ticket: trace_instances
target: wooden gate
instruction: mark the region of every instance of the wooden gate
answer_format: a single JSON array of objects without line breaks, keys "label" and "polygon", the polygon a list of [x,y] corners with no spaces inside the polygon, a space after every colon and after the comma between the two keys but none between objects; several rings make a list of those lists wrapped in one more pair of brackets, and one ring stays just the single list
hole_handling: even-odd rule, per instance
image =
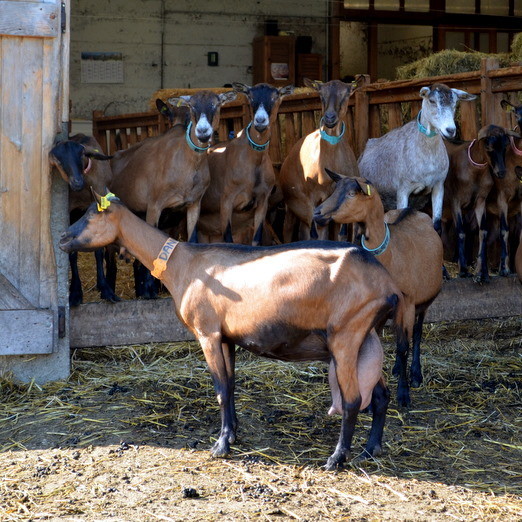
[{"label": "wooden gate", "polygon": [[49,168],[48,153],[57,134],[62,132],[63,122],[67,121],[68,79],[68,50],[69,40],[68,23],[69,1],[62,2],[58,0],[29,1],[0,0],[0,374],[8,372],[21,379],[42,381],[67,376],[69,369],[67,316],[67,266],[62,253],[55,251],[53,238],[66,226],[67,193],[63,182],[53,182]]}]

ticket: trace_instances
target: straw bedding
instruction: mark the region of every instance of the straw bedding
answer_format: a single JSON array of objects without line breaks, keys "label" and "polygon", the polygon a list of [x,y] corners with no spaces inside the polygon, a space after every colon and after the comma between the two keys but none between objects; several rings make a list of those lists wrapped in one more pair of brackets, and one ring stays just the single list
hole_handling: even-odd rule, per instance
[{"label": "straw bedding", "polygon": [[[5,379],[0,385],[0,466],[3,470],[0,485],[0,519],[128,520],[137,517],[141,520],[450,520],[516,520],[522,518],[522,359],[522,324],[519,316],[512,319],[426,325],[423,362],[425,384],[412,392],[412,409],[398,410],[394,397],[397,382],[391,377],[392,398],[384,438],[384,455],[369,462],[352,461],[345,471],[334,475],[320,469],[337,442],[340,418],[327,416],[329,397],[325,365],[270,362],[241,351],[238,355],[236,400],[240,426],[239,437],[230,459],[213,460],[207,451],[219,432],[219,411],[208,372],[197,342],[76,350],[72,355],[72,377],[40,387],[35,384],[19,385]],[[353,445],[353,458],[361,452],[372,419],[360,414]],[[386,370],[388,376],[393,363],[393,338],[385,334]]]}]

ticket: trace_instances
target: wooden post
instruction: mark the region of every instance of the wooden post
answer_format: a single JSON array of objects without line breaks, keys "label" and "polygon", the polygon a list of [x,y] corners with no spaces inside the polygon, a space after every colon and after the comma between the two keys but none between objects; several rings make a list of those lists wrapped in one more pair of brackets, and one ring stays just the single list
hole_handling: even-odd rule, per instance
[{"label": "wooden post", "polygon": [[481,60],[481,105],[482,119],[481,126],[492,124],[499,125],[503,125],[503,120],[501,112],[500,97],[492,92],[492,81],[489,75],[489,71],[499,68],[499,61],[495,58],[486,58]]},{"label": "wooden post", "polygon": [[355,133],[355,138],[356,148],[355,152],[358,157],[361,154],[369,137],[369,97],[364,88],[370,83],[370,75],[362,75],[359,80],[359,85],[355,93],[355,120],[356,124]]}]

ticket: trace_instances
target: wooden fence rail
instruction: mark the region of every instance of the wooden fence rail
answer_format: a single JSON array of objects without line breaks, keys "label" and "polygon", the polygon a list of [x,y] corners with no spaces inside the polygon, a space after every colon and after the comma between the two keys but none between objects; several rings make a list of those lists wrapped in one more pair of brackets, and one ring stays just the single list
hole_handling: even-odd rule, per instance
[{"label": "wooden fence rail", "polygon": [[[473,139],[484,124],[495,124],[506,127],[514,127],[512,116],[501,109],[500,100],[504,98],[516,103],[518,93],[522,91],[522,65],[499,69],[497,60],[488,58],[483,60],[479,71],[421,79],[405,80],[382,83],[370,83],[368,76],[362,76],[358,87],[350,101],[346,122],[352,146],[357,155],[361,153],[368,139],[380,136],[384,133],[407,122],[416,116],[422,103],[418,93],[421,87],[439,82],[477,95],[477,99],[472,102],[461,104],[457,116],[461,139]],[[270,153],[275,167],[279,168],[294,143],[318,127],[321,110],[319,95],[314,91],[288,95],[280,105],[279,116],[272,130]],[[155,111],[106,117],[99,111],[93,111],[93,134],[107,154],[112,153],[119,148],[126,148],[143,139],[164,132],[167,128],[166,119]],[[222,107],[218,133],[220,141],[227,141],[230,131],[237,132],[248,124],[250,116],[247,104],[240,99]]]}]

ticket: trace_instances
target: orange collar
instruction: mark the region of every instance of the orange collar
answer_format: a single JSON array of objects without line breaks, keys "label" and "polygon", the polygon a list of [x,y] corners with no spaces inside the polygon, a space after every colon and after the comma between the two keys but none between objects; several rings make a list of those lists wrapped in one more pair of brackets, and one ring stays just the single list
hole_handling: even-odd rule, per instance
[{"label": "orange collar", "polygon": [[166,241],[162,247],[158,256],[153,263],[154,268],[151,272],[152,275],[160,280],[163,273],[167,267],[167,263],[175,248],[179,242],[169,237]]}]

